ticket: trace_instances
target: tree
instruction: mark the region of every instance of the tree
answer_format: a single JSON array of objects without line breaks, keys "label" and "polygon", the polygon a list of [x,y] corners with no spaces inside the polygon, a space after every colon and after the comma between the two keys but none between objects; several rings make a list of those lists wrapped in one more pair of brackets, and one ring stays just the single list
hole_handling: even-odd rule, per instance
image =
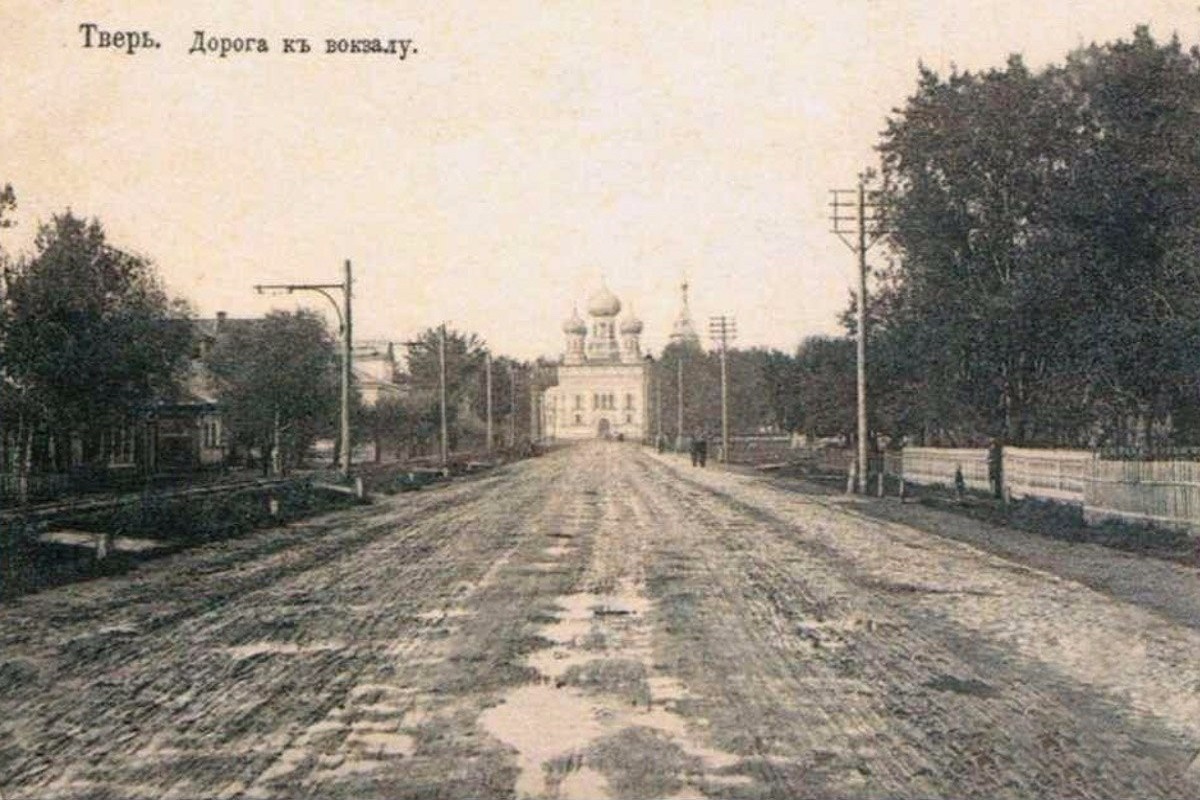
[{"label": "tree", "polygon": [[[81,435],[85,461],[97,457],[102,435],[113,426],[122,425],[157,398],[169,394],[190,351],[191,336],[186,305],[167,296],[149,260],[109,246],[99,221],[85,221],[66,212],[39,228],[33,258],[21,259],[7,272],[6,312],[1,322],[5,371],[19,397],[21,437],[28,454],[35,428],[47,428],[59,437],[73,433]],[[68,448],[56,448],[61,461]]]},{"label": "tree", "polygon": [[801,429],[810,436],[821,437],[838,436],[849,442],[856,427],[855,345],[851,339],[825,336],[813,336],[806,339],[797,350],[795,373],[796,394],[799,400],[799,420]]},{"label": "tree", "polygon": [[11,185],[6,183],[0,191],[0,229],[12,227],[15,223],[8,218],[12,211],[16,209],[16,198],[15,193]]},{"label": "tree", "polygon": [[207,366],[214,378],[226,425],[232,435],[235,447],[260,449],[265,471],[269,454],[273,454],[281,470],[300,463],[317,436],[334,433],[340,405],[340,380],[335,339],[321,316],[303,309],[296,312],[275,311],[250,324],[232,327],[228,334],[218,340],[208,357]]},{"label": "tree", "polygon": [[[717,396],[716,417],[713,416],[711,379],[712,372],[708,356],[698,345],[673,342],[665,347],[655,366],[661,399],[663,434],[669,441],[680,437],[687,438],[698,432],[715,418],[719,422],[719,382],[716,387]],[[683,405],[682,418],[682,429],[679,429],[680,416],[679,411],[680,390],[681,384]]]},{"label": "tree", "polygon": [[[661,393],[663,434],[669,439],[673,438],[678,423],[679,380],[681,361],[682,366],[684,405],[682,437],[700,433],[712,437],[718,436],[721,429],[721,375],[719,352],[705,352],[699,346],[674,343],[667,346],[653,366],[651,396],[657,390]],[[790,396],[791,359],[786,354],[757,348],[746,350],[732,349],[727,352],[727,373],[729,424],[731,434],[754,432],[763,428],[790,429],[793,400]],[[654,421],[651,413],[648,417],[653,430]]]},{"label": "tree", "polygon": [[[7,301],[7,285],[9,270],[9,260],[2,243],[0,243],[0,474],[13,469],[16,450],[14,439],[15,431],[5,424],[5,420],[12,420],[22,416],[18,407],[19,396],[3,367],[4,361],[4,332],[7,327],[8,310]],[[15,194],[10,184],[5,184],[0,193],[0,230],[12,227],[15,223],[8,217],[16,207]]]},{"label": "tree", "polygon": [[1127,419],[1164,420],[1193,394],[1200,352],[1200,279],[1196,251],[1200,169],[1200,56],[1183,52],[1176,41],[1161,46],[1141,27],[1132,39],[1071,53],[1065,64],[1032,74],[1016,56],[1003,68],[980,73],[954,72],[944,79],[922,67],[916,92],[890,119],[881,146],[895,264],[884,272],[869,309],[873,323],[869,345],[900,367],[881,377],[891,424],[954,440],[1000,436],[1013,443],[1082,443],[1119,437]]},{"label": "tree", "polygon": [[358,436],[365,440],[370,439],[375,444],[375,458],[377,462],[381,460],[385,449],[389,449],[399,458],[404,458],[411,453],[411,443],[415,437],[415,416],[404,398],[391,395],[380,396],[374,406],[358,405],[358,419],[355,424]]},{"label": "tree", "polygon": [[465,432],[472,434],[468,438],[482,438],[478,421],[480,417],[471,411],[480,404],[480,377],[483,373],[486,344],[477,334],[438,327],[424,330],[409,347],[408,371],[415,398],[424,401],[418,414],[424,419],[433,419],[436,439],[440,425],[440,383],[441,379],[440,352],[443,333],[445,337],[446,416],[449,436],[448,449],[452,451],[459,448]]}]

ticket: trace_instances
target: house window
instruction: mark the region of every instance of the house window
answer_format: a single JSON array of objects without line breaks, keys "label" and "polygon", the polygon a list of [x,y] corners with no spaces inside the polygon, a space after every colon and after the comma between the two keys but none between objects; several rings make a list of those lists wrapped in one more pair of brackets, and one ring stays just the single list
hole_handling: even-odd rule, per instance
[{"label": "house window", "polygon": [[205,419],[202,424],[202,444],[204,448],[212,449],[220,447],[221,443],[221,432],[219,419]]},{"label": "house window", "polygon": [[129,426],[121,426],[111,430],[108,435],[108,456],[109,464],[114,466],[123,465],[130,465],[135,463],[134,454],[134,435]]},{"label": "house window", "polygon": [[625,409],[633,409],[633,396],[630,392],[625,395]]},{"label": "house window", "polygon": [[582,424],[582,418],[580,414],[575,414],[574,417],[574,423],[577,425]]},{"label": "house window", "polygon": [[582,395],[577,394],[573,397],[575,397],[575,404],[574,406],[576,410],[582,409],[582,403],[583,399]]}]

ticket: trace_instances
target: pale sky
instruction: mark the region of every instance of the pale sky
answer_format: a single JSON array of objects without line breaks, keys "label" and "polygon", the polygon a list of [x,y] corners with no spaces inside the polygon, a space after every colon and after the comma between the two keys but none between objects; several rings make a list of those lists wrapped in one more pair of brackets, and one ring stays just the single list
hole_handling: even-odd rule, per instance
[{"label": "pale sky", "polygon": [[[403,339],[439,321],[483,335],[496,353],[525,358],[562,352],[561,322],[604,280],[645,321],[644,348],[661,348],[677,310],[680,278],[687,273],[696,323],[720,313],[737,317],[740,344],[793,349],[806,334],[834,331],[854,276],[854,256],[828,231],[828,189],[853,186],[857,172],[871,164],[885,117],[913,91],[919,60],[938,70],[999,66],[1016,51],[1035,69],[1081,45],[1128,36],[1142,22],[1162,41],[1176,31],[1187,47],[1200,40],[1198,0],[829,0],[825,2],[415,1],[300,2],[291,0],[190,3],[0,0],[0,183],[12,182],[18,198],[17,227],[0,233],[0,242],[9,253],[28,250],[38,222],[65,208],[101,219],[113,244],[152,257],[172,292],[191,301],[199,313],[252,316],[276,307],[326,307],[320,297],[261,298],[251,291],[254,283],[339,282],[344,259],[355,264],[355,337]],[[131,54],[82,46],[85,21],[110,30],[149,30],[162,47]],[[411,39],[418,52],[408,57],[325,53],[325,38]],[[263,36],[267,54],[188,55],[196,29],[213,36]],[[306,36],[314,45],[308,55],[283,54],[281,38]]]}]

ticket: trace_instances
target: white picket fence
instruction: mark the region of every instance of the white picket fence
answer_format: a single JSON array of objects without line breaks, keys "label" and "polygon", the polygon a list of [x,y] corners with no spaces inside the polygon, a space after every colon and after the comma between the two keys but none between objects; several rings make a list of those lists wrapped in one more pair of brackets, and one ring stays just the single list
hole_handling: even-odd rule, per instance
[{"label": "white picket fence", "polygon": [[1076,504],[1081,504],[1084,499],[1085,482],[1090,474],[1093,455],[1090,451],[1004,447],[1003,452],[1003,478],[1006,490],[1013,498],[1032,497]]},{"label": "white picket fence", "polygon": [[921,485],[938,485],[954,487],[956,472],[961,467],[965,488],[988,492],[990,488],[988,473],[988,449],[905,447],[902,452],[903,480],[909,483]]},{"label": "white picket fence", "polygon": [[1094,459],[1091,473],[1085,478],[1082,502],[1085,520],[1090,524],[1109,519],[1115,519],[1200,533],[1200,461],[1107,461]]},{"label": "white picket fence", "polygon": [[[1012,497],[1045,499],[1081,506],[1088,524],[1110,519],[1184,530],[1200,535],[1200,461],[1103,461],[1089,451],[1005,447],[1003,453],[1003,474],[1006,490]],[[986,492],[991,490],[988,474],[988,451],[984,449],[905,447],[898,462],[903,479],[908,484],[954,487],[956,470],[961,469],[966,488]]]}]

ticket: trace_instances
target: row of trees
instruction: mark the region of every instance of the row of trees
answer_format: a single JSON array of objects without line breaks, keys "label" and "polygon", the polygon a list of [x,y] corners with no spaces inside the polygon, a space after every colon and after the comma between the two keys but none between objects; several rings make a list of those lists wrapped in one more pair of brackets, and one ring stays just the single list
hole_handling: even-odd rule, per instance
[{"label": "row of trees", "polygon": [[[236,457],[256,453],[263,465],[284,469],[301,463],[318,437],[334,439],[341,391],[337,338],[320,315],[307,311],[270,313],[260,320],[228,320],[216,337],[201,329],[186,302],[168,296],[151,261],[110,245],[101,224],[65,212],[39,228],[32,252],[13,259],[0,250],[0,474],[64,473],[77,466],[106,464],[112,453],[115,431],[132,431],[151,417],[196,404],[195,390],[216,394],[223,428]],[[410,345],[408,373],[396,376],[403,389],[368,408],[353,392],[354,431],[359,442],[374,440],[378,450],[407,456],[436,453],[440,434],[440,341],[445,334],[447,418],[451,449],[483,447],[486,415],[485,344],[476,334],[429,329]],[[497,442],[529,440],[531,393],[546,387],[549,371],[498,356],[493,362],[493,416],[506,425],[497,428]],[[17,199],[10,185],[0,190],[0,229],[9,227]]]},{"label": "row of trees", "polygon": [[[719,433],[721,422],[721,386],[719,353],[702,351],[699,347],[674,343],[667,346],[653,364],[650,375],[648,420],[651,437],[661,433],[668,438],[701,434],[712,437]],[[795,430],[801,420],[799,400],[795,384],[795,359],[777,350],[754,348],[749,350],[731,349],[727,355],[727,381],[731,431],[739,433]],[[682,427],[681,431],[679,408],[682,387]]]},{"label": "row of trees", "polygon": [[946,78],[922,67],[915,93],[890,119],[879,146],[892,255],[868,304],[873,421],[878,431],[950,443],[996,436],[1015,443],[1078,445],[1146,443],[1163,434],[1173,443],[1200,443],[1200,53],[1184,50],[1176,39],[1159,44],[1145,28],[1137,28],[1131,40],[1077,49],[1064,62],[1034,73],[1016,56],[1002,68],[979,73],[953,71]]},{"label": "row of trees", "polygon": [[[426,329],[408,343],[407,372],[399,377],[403,390],[401,395],[381,398],[375,406],[360,410],[358,429],[376,443],[376,453],[390,452],[401,458],[434,454],[439,450],[441,431],[441,396],[443,339],[444,343],[447,441],[449,451],[483,451],[487,446],[489,350],[485,341],[475,333],[439,327]],[[491,386],[492,448],[497,449],[518,447],[535,437],[532,401],[555,380],[553,366],[545,361],[525,363],[503,356],[491,356]]]}]

